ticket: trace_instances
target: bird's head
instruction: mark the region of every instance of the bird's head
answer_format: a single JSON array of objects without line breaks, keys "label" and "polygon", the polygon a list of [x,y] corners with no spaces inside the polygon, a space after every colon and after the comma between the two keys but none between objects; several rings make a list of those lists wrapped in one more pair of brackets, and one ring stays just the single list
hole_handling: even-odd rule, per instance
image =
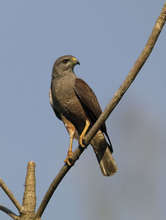
[{"label": "bird's head", "polygon": [[78,60],[73,56],[69,55],[65,55],[65,56],[60,57],[55,61],[52,72],[53,75],[62,75],[63,73],[67,71],[68,72],[72,72],[75,66],[75,65],[80,64]]}]

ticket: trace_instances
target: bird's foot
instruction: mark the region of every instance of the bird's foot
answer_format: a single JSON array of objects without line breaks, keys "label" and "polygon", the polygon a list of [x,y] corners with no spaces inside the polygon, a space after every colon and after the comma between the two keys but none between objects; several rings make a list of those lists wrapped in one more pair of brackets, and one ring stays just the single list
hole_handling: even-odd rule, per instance
[{"label": "bird's foot", "polygon": [[79,145],[83,148],[85,148],[85,144],[83,142],[83,136],[80,136],[79,141]]},{"label": "bird's foot", "polygon": [[73,152],[72,151],[68,151],[68,153],[66,159],[64,161],[68,166],[72,166],[72,163],[73,159],[72,161]]},{"label": "bird's foot", "polygon": [[83,143],[85,135],[90,125],[90,121],[87,119],[85,123],[85,126],[79,138],[79,145],[83,148],[85,148],[87,146]]}]

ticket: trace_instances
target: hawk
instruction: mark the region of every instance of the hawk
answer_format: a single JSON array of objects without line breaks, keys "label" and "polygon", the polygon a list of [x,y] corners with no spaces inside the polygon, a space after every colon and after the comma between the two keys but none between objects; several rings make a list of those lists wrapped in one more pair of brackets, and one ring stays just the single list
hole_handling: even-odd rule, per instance
[{"label": "hawk", "polygon": [[[74,70],[75,65],[80,64],[78,60],[73,56],[69,55],[65,55],[57,59],[53,65],[51,85],[50,91],[49,93],[50,103],[54,111],[56,116],[63,122],[69,134],[70,138],[70,142],[67,155],[65,162],[70,166],[73,152],[72,151],[72,146],[73,140],[75,137],[78,141],[81,147],[85,147],[83,141],[84,137],[89,129],[91,128],[98,118],[102,112],[102,111],[96,96],[92,89],[88,86],[86,82],[79,78],[75,75]],[[113,150],[110,139],[108,135],[105,123],[104,123],[93,138],[90,143],[93,148],[100,166],[102,172],[104,176],[110,176],[114,174],[117,170],[116,164],[112,156]]]}]

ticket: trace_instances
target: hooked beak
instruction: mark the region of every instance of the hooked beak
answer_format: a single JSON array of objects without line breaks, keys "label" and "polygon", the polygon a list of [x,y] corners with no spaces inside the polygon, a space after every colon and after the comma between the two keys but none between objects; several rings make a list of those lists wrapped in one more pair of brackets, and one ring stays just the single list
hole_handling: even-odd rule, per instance
[{"label": "hooked beak", "polygon": [[72,60],[75,65],[78,65],[76,64],[80,65],[80,62],[76,59],[78,58],[72,57]]},{"label": "hooked beak", "polygon": [[79,65],[80,65],[80,62],[78,60],[76,64]]}]

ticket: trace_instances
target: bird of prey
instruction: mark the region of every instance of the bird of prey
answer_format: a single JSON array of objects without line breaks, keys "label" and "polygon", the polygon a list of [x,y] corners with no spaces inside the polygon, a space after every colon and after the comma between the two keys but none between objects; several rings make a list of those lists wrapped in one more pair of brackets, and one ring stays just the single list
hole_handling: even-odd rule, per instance
[{"label": "bird of prey", "polygon": [[[102,112],[100,105],[95,94],[85,81],[81,79],[76,77],[74,70],[75,65],[80,64],[78,60],[73,56],[69,55],[65,55],[57,59],[53,65],[51,85],[50,91],[49,93],[50,103],[57,117],[62,120],[69,134],[70,138],[70,144],[68,150],[67,157],[65,160],[66,164],[71,165],[71,159],[73,154],[72,149],[73,138],[76,138],[81,146],[84,147],[83,139],[87,132],[93,125],[96,121]],[[117,167],[115,162],[112,156],[113,151],[112,147],[111,142],[108,135],[105,122],[90,142],[93,148],[100,166],[102,172],[104,176],[111,176],[117,171]]]}]

